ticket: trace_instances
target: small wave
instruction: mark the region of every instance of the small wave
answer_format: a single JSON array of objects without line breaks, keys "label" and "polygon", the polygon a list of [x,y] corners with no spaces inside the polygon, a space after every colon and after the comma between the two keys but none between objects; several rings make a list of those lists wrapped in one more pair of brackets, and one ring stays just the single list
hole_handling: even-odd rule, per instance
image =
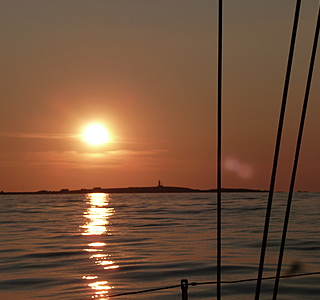
[{"label": "small wave", "polygon": [[53,280],[49,278],[22,278],[18,279],[14,279],[6,280],[0,282],[0,288],[1,290],[22,289],[34,289],[36,285],[37,286],[41,286],[53,284],[54,280]]},{"label": "small wave", "polygon": [[131,226],[137,228],[152,227],[163,227],[172,226],[179,225],[179,223],[169,222],[165,223],[155,223],[145,224],[137,225],[133,225]]},{"label": "small wave", "polygon": [[61,251],[59,252],[51,252],[35,253],[27,254],[22,257],[23,258],[43,258],[60,257],[68,257],[73,256],[82,255],[85,253],[82,251]]}]

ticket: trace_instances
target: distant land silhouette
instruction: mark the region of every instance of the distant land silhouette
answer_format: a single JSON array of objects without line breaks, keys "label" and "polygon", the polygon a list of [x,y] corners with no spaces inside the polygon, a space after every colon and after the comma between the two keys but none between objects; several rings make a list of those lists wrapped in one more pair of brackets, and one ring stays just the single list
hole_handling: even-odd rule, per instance
[{"label": "distant land silhouette", "polygon": [[[163,186],[159,180],[158,186],[148,187],[138,187],[116,188],[107,188],[95,187],[91,189],[81,188],[80,190],[76,190],[62,189],[58,191],[54,191],[42,190],[34,192],[7,192],[1,191],[0,195],[11,194],[76,194],[99,193],[216,193],[218,189],[212,189],[204,190],[187,188],[183,187]],[[222,192],[268,192],[265,190],[260,190],[240,188],[222,188]]]}]

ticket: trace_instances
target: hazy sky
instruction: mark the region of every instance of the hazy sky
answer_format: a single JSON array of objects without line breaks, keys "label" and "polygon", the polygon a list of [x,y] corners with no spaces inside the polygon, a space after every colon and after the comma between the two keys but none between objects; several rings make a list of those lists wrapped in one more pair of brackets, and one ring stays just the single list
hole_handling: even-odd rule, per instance
[{"label": "hazy sky", "polygon": [[[196,188],[216,188],[217,24],[217,1],[211,0],[16,0],[0,0],[1,75],[0,80],[0,191],[27,191],[90,188],[97,187],[155,186],[160,178],[164,185],[181,186]],[[223,186],[268,189],[270,176],[295,6],[295,0],[226,0],[224,8],[223,101]],[[303,1],[292,74],[276,190],[288,190],[298,126],[318,8],[318,0]],[[320,61],[318,56],[316,63],[296,185],[297,190],[320,191],[320,101]],[[83,129],[90,123],[100,123],[108,128],[113,142],[100,146],[90,145],[82,140]]]}]

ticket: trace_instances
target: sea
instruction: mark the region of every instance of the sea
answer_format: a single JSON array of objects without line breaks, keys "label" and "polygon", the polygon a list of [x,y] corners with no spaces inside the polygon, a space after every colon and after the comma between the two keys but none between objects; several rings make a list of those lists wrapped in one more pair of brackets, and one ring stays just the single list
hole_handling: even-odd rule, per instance
[{"label": "sea", "polygon": [[[37,299],[51,300],[128,299],[183,299],[180,284],[182,279],[194,284],[188,287],[188,299],[216,299],[216,193],[111,194],[92,193],[88,194],[38,194],[0,195],[0,299],[26,300]],[[254,299],[268,194],[264,192],[248,193],[226,193],[222,195],[222,272],[221,299]],[[294,276],[280,279],[278,299],[320,299],[320,227],[319,223],[320,203],[320,193],[294,193],[282,270],[282,275]],[[275,273],[288,193],[275,193],[271,218],[263,277],[274,277]],[[271,299],[275,279],[266,279],[262,281],[261,299]]]}]

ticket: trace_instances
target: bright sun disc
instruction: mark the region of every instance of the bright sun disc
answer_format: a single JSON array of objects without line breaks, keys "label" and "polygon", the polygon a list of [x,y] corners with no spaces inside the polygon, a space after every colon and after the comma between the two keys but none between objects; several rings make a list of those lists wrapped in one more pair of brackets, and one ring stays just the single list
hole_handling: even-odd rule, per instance
[{"label": "bright sun disc", "polygon": [[84,135],[84,139],[85,141],[90,143],[96,145],[102,144],[110,141],[110,138],[108,133],[104,127],[102,125],[98,124],[94,124],[89,126],[85,129]]}]

